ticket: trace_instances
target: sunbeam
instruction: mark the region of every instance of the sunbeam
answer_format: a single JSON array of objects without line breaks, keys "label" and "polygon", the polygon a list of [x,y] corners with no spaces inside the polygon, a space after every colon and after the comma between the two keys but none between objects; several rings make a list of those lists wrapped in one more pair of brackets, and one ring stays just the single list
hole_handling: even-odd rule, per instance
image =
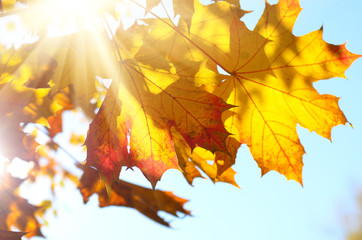
[{"label": "sunbeam", "polygon": [[6,171],[6,167],[9,163],[9,160],[0,154],[0,175],[1,175]]}]

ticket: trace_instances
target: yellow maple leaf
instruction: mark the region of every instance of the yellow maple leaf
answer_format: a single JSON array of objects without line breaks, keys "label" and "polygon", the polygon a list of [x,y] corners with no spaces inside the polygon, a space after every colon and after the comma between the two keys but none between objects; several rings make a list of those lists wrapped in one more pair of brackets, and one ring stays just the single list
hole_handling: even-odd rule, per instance
[{"label": "yellow maple leaf", "polygon": [[[227,129],[237,141],[248,145],[253,156],[264,174],[271,170],[275,170],[292,179],[302,183],[302,171],[304,150],[299,140],[296,130],[297,123],[311,131],[315,131],[323,137],[330,138],[331,129],[336,125],[345,124],[347,120],[338,106],[338,98],[330,95],[320,95],[313,87],[313,81],[335,77],[344,77],[344,72],[359,55],[348,52],[343,45],[338,46],[326,43],[322,39],[322,29],[300,37],[292,35],[292,28],[300,10],[299,1],[282,0],[276,5],[266,4],[266,9],[255,29],[251,32],[236,16],[230,24],[230,49],[219,56],[215,54],[210,56],[211,60],[230,75],[212,91],[230,104],[238,107],[231,109],[224,114],[224,122]],[[201,50],[205,48],[199,42],[198,46]],[[212,43],[214,39],[208,39]]]}]

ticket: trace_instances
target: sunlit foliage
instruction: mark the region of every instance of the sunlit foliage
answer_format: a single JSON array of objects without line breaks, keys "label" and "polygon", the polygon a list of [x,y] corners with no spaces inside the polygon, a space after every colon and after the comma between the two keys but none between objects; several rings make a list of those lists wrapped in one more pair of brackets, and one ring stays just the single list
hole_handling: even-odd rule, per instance
[{"label": "sunlit foliage", "polygon": [[[113,205],[131,207],[157,222],[167,226],[167,222],[158,216],[158,211],[164,211],[175,216],[179,213],[190,214],[183,206],[186,201],[168,192],[155,190],[157,183],[167,169],[179,169],[190,185],[196,177],[208,176],[212,182],[225,182],[237,186],[234,178],[235,172],[231,167],[235,162],[237,151],[242,144],[247,145],[263,174],[274,170],[302,184],[303,156],[305,152],[296,132],[297,124],[329,139],[332,127],[348,122],[339,107],[337,97],[318,93],[313,86],[315,81],[344,76],[344,72],[359,56],[348,51],[345,46],[328,44],[322,39],[323,29],[298,37],[292,34],[294,24],[301,10],[298,0],[281,0],[275,5],[266,4],[264,13],[253,30],[248,29],[241,19],[248,12],[241,9],[238,1],[215,1],[203,6],[198,0],[148,1],[125,0],[81,1],[37,0],[2,0],[1,5],[1,19],[6,33],[16,32],[18,37],[9,42],[5,41],[1,47],[0,78],[0,132],[1,154],[5,157],[0,186],[0,237],[8,239],[19,239],[27,232],[27,237],[42,236],[40,219],[46,210],[52,208],[50,201],[34,207],[19,195],[18,188],[22,183],[35,184],[40,177],[50,179],[51,190],[69,180],[77,184],[85,202],[96,193],[101,207]],[[84,144],[87,156],[84,161],[64,148],[55,138],[63,132],[63,125],[77,124],[63,121],[64,112],[80,113],[90,123],[87,136],[72,134],[69,142],[80,147]],[[149,189],[119,180],[121,171],[138,167],[154,189]],[[24,179],[13,177],[6,171],[15,159],[21,159],[29,168]],[[57,155],[61,150],[75,160],[72,170]]]}]

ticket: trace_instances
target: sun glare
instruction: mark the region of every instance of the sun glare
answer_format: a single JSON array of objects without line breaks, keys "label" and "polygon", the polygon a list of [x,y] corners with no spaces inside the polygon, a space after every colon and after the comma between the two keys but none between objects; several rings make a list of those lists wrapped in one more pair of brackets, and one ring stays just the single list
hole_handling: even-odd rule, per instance
[{"label": "sun glare", "polygon": [[[101,24],[101,19],[99,15],[98,8],[98,4],[96,0],[51,0],[45,2],[33,11],[39,11],[39,14],[44,13],[49,13],[40,15],[40,16],[44,16],[44,22],[47,26],[48,36],[52,37],[57,36],[63,35],[76,32],[83,29],[92,30]],[[50,23],[48,19],[52,19]]]},{"label": "sun glare", "polygon": [[[7,18],[0,25],[0,34],[7,36],[0,40],[3,45],[5,41],[7,47],[13,46],[17,49],[26,43],[32,43],[37,42],[33,50],[34,54],[30,54],[23,62],[23,66],[32,65],[33,58],[37,56],[37,52],[43,49],[47,49],[48,55],[54,56],[68,47],[77,47],[72,61],[77,67],[77,71],[70,70],[71,81],[78,80],[73,84],[76,92],[84,93],[87,89],[88,80],[86,74],[89,68],[96,68],[100,66],[92,65],[92,58],[83,58],[90,52],[89,49],[94,49],[95,56],[102,58],[104,66],[101,67],[113,73],[118,71],[118,65],[114,63],[114,59],[109,58],[108,50],[110,41],[104,38],[104,34],[107,33],[109,38],[115,32],[118,26],[129,27],[138,19],[145,17],[145,10],[143,6],[147,5],[145,0],[137,0],[138,4],[135,4],[130,1],[121,1],[112,9],[107,8],[102,0],[39,0],[34,2],[24,11],[19,11],[19,15],[13,15]],[[10,160],[2,156],[0,148],[0,174],[8,172],[17,177],[24,178],[32,168],[32,163],[27,162],[17,158]],[[69,66],[68,59],[60,57],[57,60],[57,68],[62,69]],[[74,38],[69,38],[74,42],[66,41],[57,41],[55,38],[74,33],[79,34]],[[55,45],[50,49],[44,47],[43,42],[47,43],[51,42]],[[15,75],[24,68],[18,68],[14,74]],[[94,48],[86,48],[87,45],[94,46]],[[43,38],[44,32],[47,39]],[[76,96],[74,101],[79,101]]]}]

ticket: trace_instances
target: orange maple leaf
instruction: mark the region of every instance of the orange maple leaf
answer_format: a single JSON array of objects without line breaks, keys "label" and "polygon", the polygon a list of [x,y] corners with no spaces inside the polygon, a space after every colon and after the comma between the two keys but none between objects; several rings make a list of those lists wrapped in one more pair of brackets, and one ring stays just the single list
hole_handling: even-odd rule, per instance
[{"label": "orange maple leaf", "polygon": [[121,180],[117,180],[113,182],[111,187],[112,191],[108,192],[104,183],[100,181],[99,175],[95,169],[86,167],[80,182],[79,188],[83,196],[84,202],[88,202],[89,197],[95,193],[98,193],[99,207],[116,206],[121,206],[134,208],[151,219],[165,226],[169,226],[169,223],[157,215],[159,211],[163,211],[172,215],[177,216],[178,212],[186,215],[190,215],[189,211],[184,209],[183,206],[188,200],[176,196],[170,192],[166,192],[158,190],[154,190],[135,185]]}]

